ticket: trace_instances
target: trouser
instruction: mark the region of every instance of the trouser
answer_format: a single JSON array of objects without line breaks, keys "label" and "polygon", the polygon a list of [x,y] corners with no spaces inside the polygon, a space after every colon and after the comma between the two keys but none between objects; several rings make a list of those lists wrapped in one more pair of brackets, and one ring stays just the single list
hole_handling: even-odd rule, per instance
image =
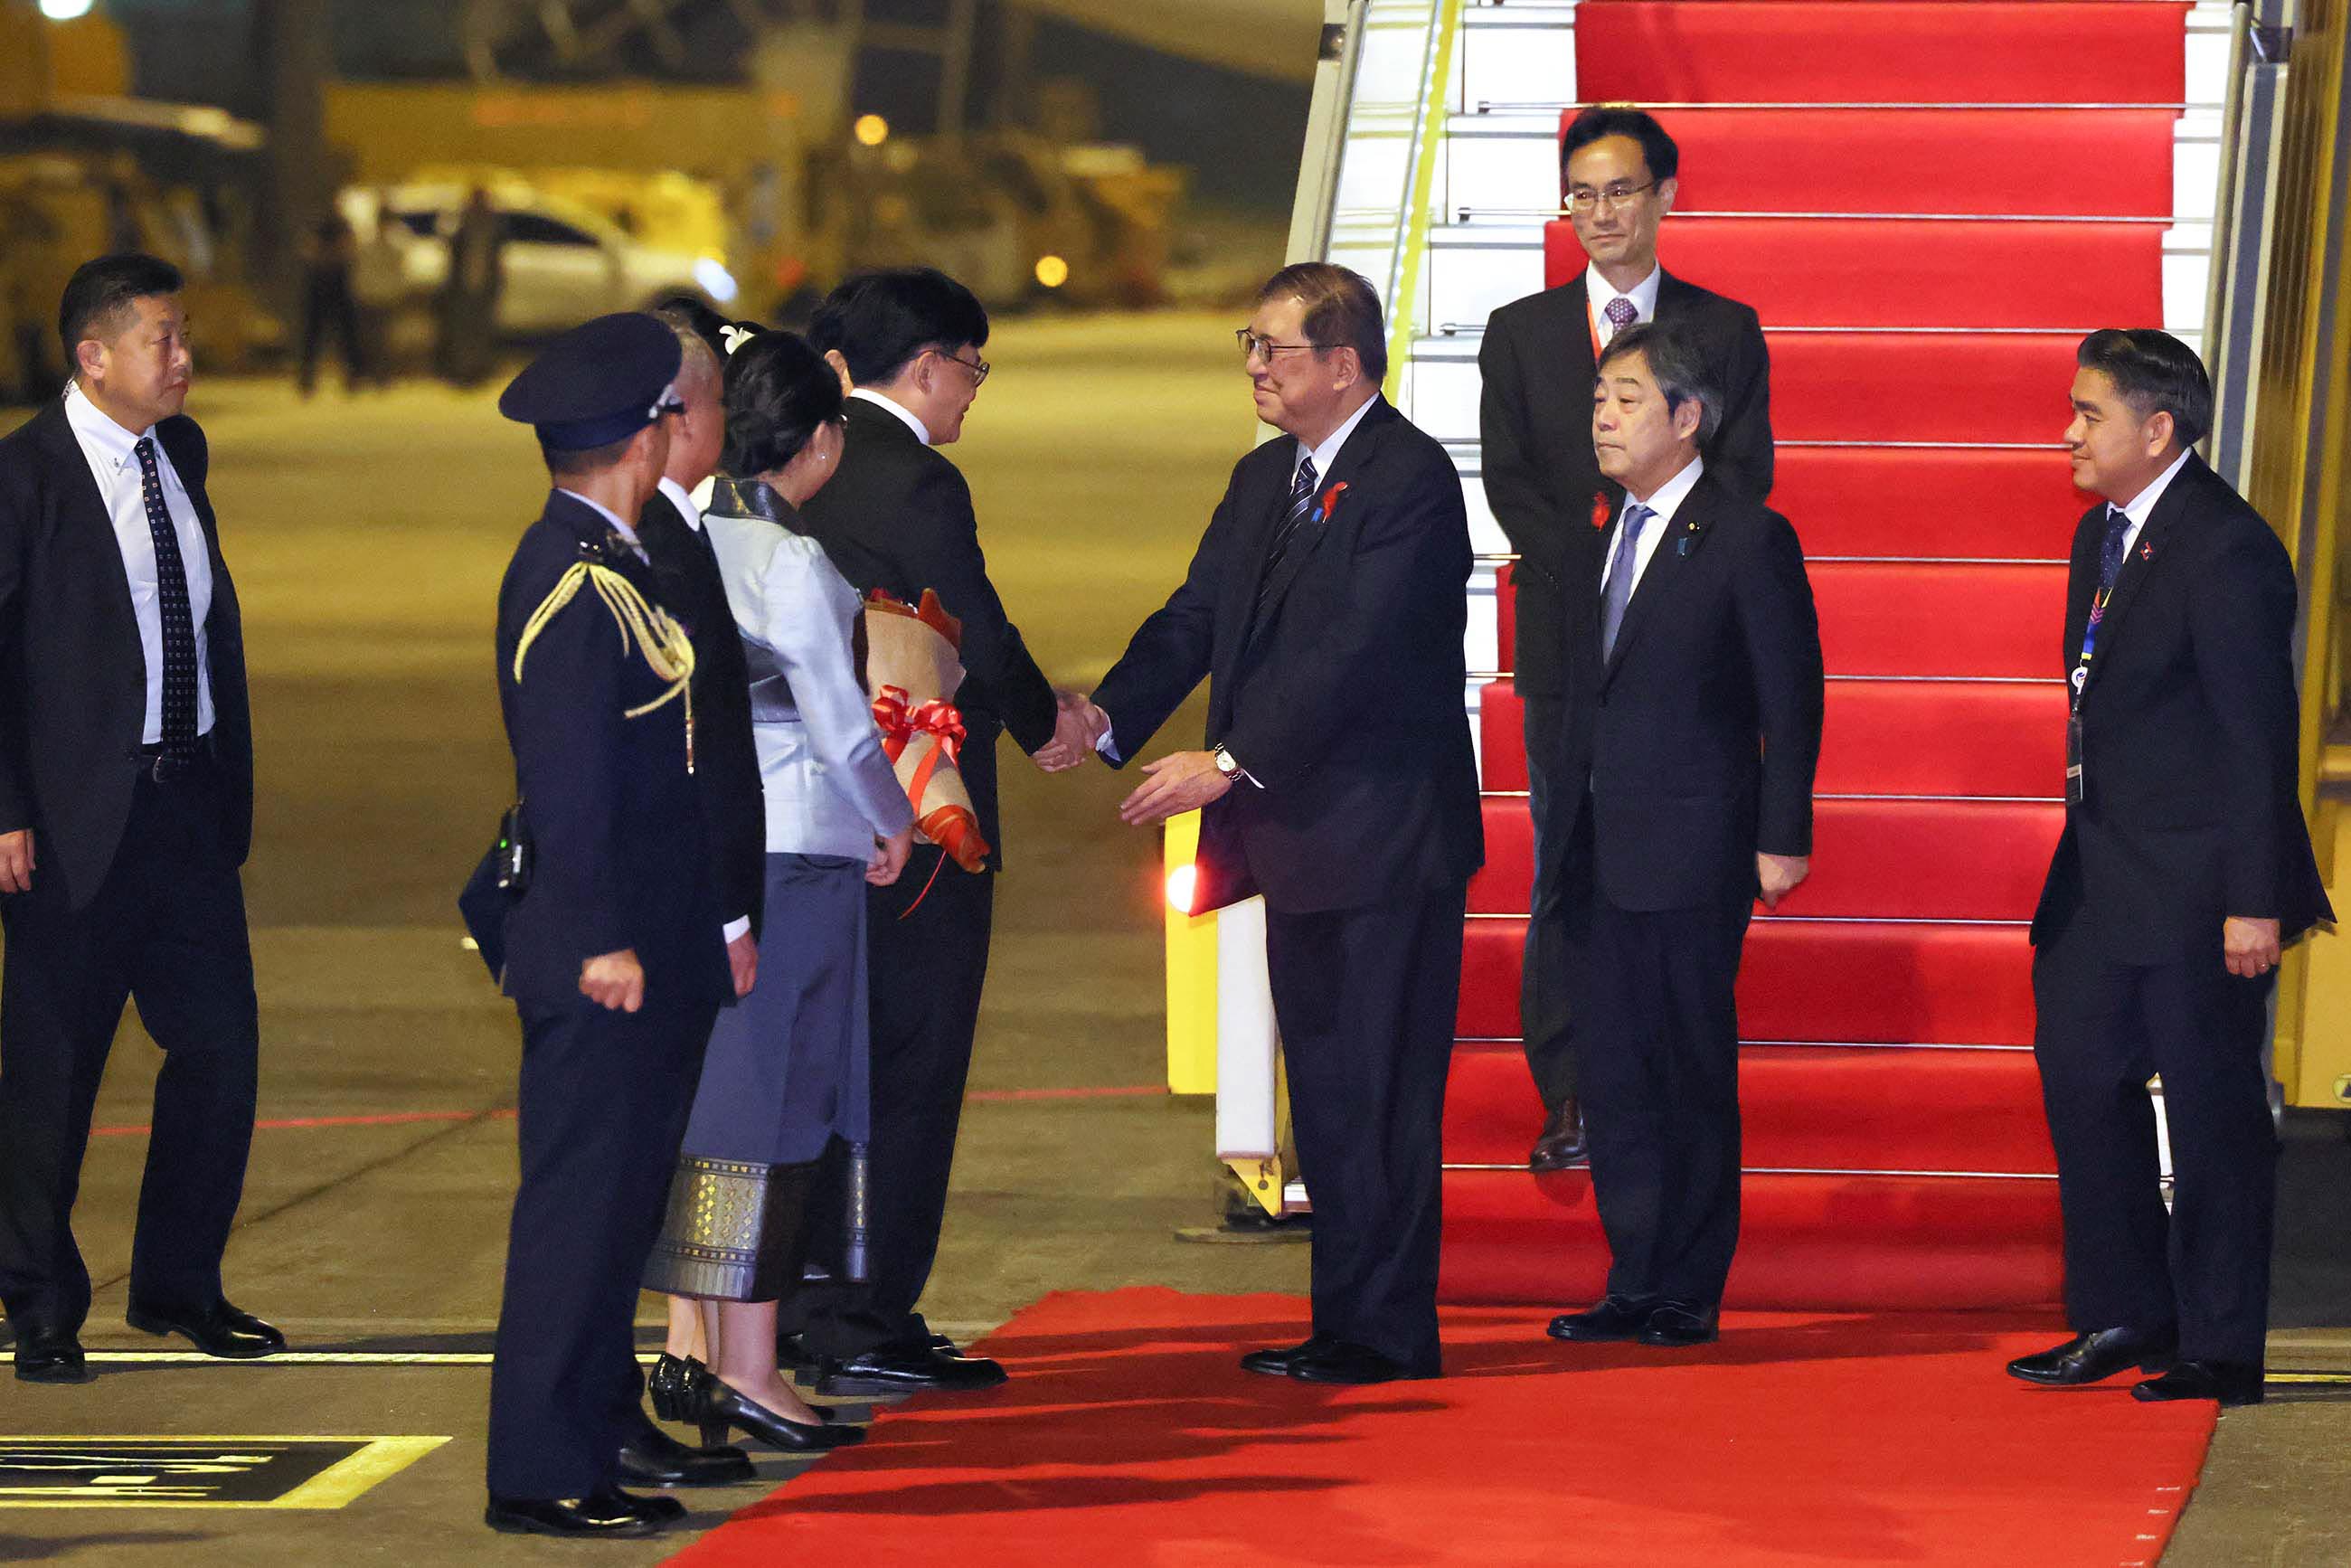
[{"label": "trouser", "polygon": [[[2035,1052],[2058,1168],[2064,1218],[2066,1312],[2076,1332],[2126,1328],[2163,1337],[2177,1330],[2182,1357],[2261,1365],[2266,1334],[2277,1142],[2261,1058],[2273,977],[2246,979],[2227,974],[2216,927],[2208,956],[2151,966],[2117,963],[2101,950],[2093,913],[2080,905],[2056,918],[2034,956]],[[2160,1073],[2174,1176],[2173,1200],[2168,1214],[2160,1192],[2156,1121],[2147,1081]]]},{"label": "trouser", "polygon": [[1523,1048],[1531,1072],[1547,1110],[1577,1094],[1577,1054],[1571,1038],[1571,988],[1567,983],[1566,857],[1574,825],[1572,813],[1585,790],[1582,782],[1563,790],[1550,778],[1548,765],[1563,724],[1562,698],[1530,696],[1523,700],[1523,734],[1529,777],[1534,859],[1531,915],[1522,957],[1520,1011]]},{"label": "trouser", "polygon": [[613,1481],[621,1443],[643,1420],[633,1327],[640,1281],[659,1228],[716,1007],[650,1005],[636,1014],[607,1010],[583,998],[559,1005],[519,1003],[524,1035],[518,1102],[519,1183],[515,1201],[491,1385],[487,1483],[493,1495],[523,1500],[580,1497]]},{"label": "trouser", "polygon": [[156,1083],[129,1283],[133,1301],[157,1307],[206,1307],[221,1296],[221,1260],[241,1197],[256,1113],[258,1028],[252,963],[239,872],[220,834],[219,791],[226,787],[203,750],[193,767],[166,784],[141,773],[114,862],[90,902],[70,909],[54,870],[36,869],[32,892],[0,899],[6,936],[5,976],[0,977],[0,1298],[11,1319],[36,1319],[62,1331],[78,1329],[90,1308],[91,1280],[69,1227],[97,1095],[126,999],[135,998],[143,1027],[165,1054]]},{"label": "trouser", "polygon": [[1738,1099],[1736,977],[1752,904],[1751,887],[1732,879],[1713,904],[1658,911],[1629,911],[1614,906],[1595,883],[1590,851],[1590,812],[1584,810],[1570,861],[1569,977],[1578,998],[1581,1095],[1589,1139],[1595,1203],[1612,1253],[1608,1293],[1639,1299],[1666,1299],[1708,1307],[1719,1304],[1737,1245],[1740,1198],[1740,1124]]},{"label": "trouser", "polygon": [[1313,1332],[1373,1350],[1426,1376],[1440,1370],[1436,1297],[1439,1253],[1443,1103],[1456,1028],[1466,907],[1466,885],[1458,885],[1365,908],[1308,914],[1268,913],[1266,956],[1288,1080],[1293,1131],[1314,1210],[1310,1246]]},{"label": "trouser", "polygon": [[[868,1165],[869,1277],[863,1283],[829,1282],[803,1288],[779,1305],[778,1333],[798,1334],[819,1354],[845,1358],[886,1346],[925,1343],[931,1331],[915,1310],[935,1261],[987,962],[995,875],[940,864],[941,850],[918,844],[896,884],[870,891],[867,902],[870,980],[871,1117]],[[848,1152],[837,1141],[828,1151],[811,1202],[812,1255],[840,1263]]]},{"label": "trouser", "polygon": [[315,389],[319,362],[330,335],[343,357],[345,389],[353,390],[369,376],[369,350],[358,304],[348,288],[313,284],[306,289],[300,342],[298,387],[306,395]]}]

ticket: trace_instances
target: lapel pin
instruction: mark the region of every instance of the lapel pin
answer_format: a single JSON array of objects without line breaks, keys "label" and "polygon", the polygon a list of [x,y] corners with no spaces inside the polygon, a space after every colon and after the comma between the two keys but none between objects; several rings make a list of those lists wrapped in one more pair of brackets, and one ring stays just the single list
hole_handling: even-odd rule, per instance
[{"label": "lapel pin", "polygon": [[2152,558],[2152,545],[2150,541],[2142,545],[2140,552],[2140,556],[2143,561],[2149,561]]}]

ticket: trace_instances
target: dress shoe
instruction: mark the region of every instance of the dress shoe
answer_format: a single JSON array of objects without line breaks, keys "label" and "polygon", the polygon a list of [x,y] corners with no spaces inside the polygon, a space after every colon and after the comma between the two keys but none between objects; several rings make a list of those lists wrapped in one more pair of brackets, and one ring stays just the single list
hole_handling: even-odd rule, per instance
[{"label": "dress shoe", "polygon": [[492,1494],[485,1512],[485,1522],[494,1530],[510,1533],[535,1533],[573,1538],[625,1538],[647,1535],[684,1517],[686,1510],[674,1499],[636,1497],[608,1486],[584,1498],[549,1500],[503,1499]]},{"label": "dress shoe", "polygon": [[2136,1366],[2144,1372],[2159,1373],[2170,1364],[2177,1343],[2173,1334],[2153,1335],[2128,1329],[2117,1328],[2081,1334],[2047,1351],[2011,1361],[2006,1368],[2010,1375],[2025,1381],[2050,1386],[2074,1386],[2101,1381]]},{"label": "dress shoe", "polygon": [[804,1385],[812,1384],[822,1369],[823,1357],[809,1344],[804,1335],[797,1333],[784,1333],[778,1335],[777,1356],[778,1367],[792,1374],[796,1382]]},{"label": "dress shoe", "polygon": [[1588,1311],[1554,1317],[1546,1331],[1551,1338],[1577,1343],[1603,1343],[1629,1341],[1642,1333],[1656,1303],[1649,1300],[1611,1294]]},{"label": "dress shoe", "polygon": [[622,1443],[617,1469],[622,1482],[657,1487],[731,1485],[756,1479],[756,1471],[747,1455],[738,1448],[726,1447],[697,1448],[679,1441],[649,1422],[641,1422],[637,1430]]},{"label": "dress shoe", "polygon": [[676,1357],[666,1353],[660,1355],[647,1381],[648,1396],[655,1415],[663,1420],[689,1424],[699,1419],[699,1401],[711,1376],[708,1369],[697,1357]]},{"label": "dress shoe", "polygon": [[2264,1397],[2264,1374],[2262,1366],[2200,1360],[2178,1361],[2162,1375],[2133,1385],[2133,1397],[2148,1403],[2194,1399],[2215,1399],[2224,1408],[2261,1404]]},{"label": "dress shoe", "polygon": [[1438,1375],[1435,1371],[1420,1372],[1367,1347],[1331,1339],[1319,1349],[1296,1354],[1289,1363],[1289,1375],[1295,1380],[1314,1384],[1364,1385]]},{"label": "dress shoe", "polygon": [[739,1393],[722,1380],[712,1378],[700,1424],[701,1441],[705,1448],[716,1448],[725,1442],[730,1428],[737,1428],[780,1451],[814,1453],[853,1445],[863,1440],[866,1432],[860,1426],[831,1420],[830,1412],[819,1412],[820,1420],[812,1424],[786,1417]]},{"label": "dress shoe", "polygon": [[1553,1172],[1586,1166],[1589,1162],[1588,1143],[1579,1103],[1573,1096],[1562,1099],[1550,1114],[1529,1158],[1529,1168],[1536,1173]]},{"label": "dress shoe", "polygon": [[1641,1343],[1658,1347],[1685,1348],[1714,1342],[1719,1336],[1719,1308],[1710,1305],[1668,1301],[1656,1303],[1636,1337]]},{"label": "dress shoe", "polygon": [[94,1375],[86,1365],[84,1352],[74,1331],[58,1329],[36,1318],[26,1317],[13,1321],[16,1336],[14,1364],[16,1379],[27,1383],[78,1384],[91,1381]]},{"label": "dress shoe", "polygon": [[1288,1376],[1295,1362],[1301,1358],[1317,1354],[1334,1345],[1337,1342],[1330,1336],[1318,1333],[1294,1346],[1263,1349],[1244,1354],[1238,1363],[1245,1371],[1269,1375]]},{"label": "dress shoe", "polygon": [[240,1310],[221,1297],[206,1307],[190,1309],[131,1302],[125,1318],[131,1327],[156,1336],[180,1333],[205,1354],[232,1359],[247,1359],[264,1356],[287,1348],[285,1335],[274,1326]]},{"label": "dress shoe", "polygon": [[928,1391],[967,1392],[995,1387],[1008,1381],[1001,1364],[991,1359],[946,1354],[929,1343],[911,1346],[885,1345],[849,1358],[828,1358],[814,1385],[820,1395],[849,1397],[911,1394]]}]

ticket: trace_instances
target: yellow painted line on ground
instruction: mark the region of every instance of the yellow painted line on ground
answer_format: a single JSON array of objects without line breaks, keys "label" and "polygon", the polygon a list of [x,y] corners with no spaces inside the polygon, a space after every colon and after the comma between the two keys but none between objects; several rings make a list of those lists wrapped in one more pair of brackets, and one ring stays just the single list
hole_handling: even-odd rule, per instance
[{"label": "yellow painted line on ground", "polygon": [[452,1440],[448,1436],[409,1436],[202,1434],[19,1435],[15,1440],[26,1443],[68,1443],[99,1448],[108,1444],[239,1446],[277,1444],[358,1444],[359,1449],[275,1500],[153,1500],[120,1496],[79,1500],[53,1494],[34,1498],[0,1497],[0,1509],[47,1509],[296,1510],[315,1511],[340,1510],[385,1479]]}]

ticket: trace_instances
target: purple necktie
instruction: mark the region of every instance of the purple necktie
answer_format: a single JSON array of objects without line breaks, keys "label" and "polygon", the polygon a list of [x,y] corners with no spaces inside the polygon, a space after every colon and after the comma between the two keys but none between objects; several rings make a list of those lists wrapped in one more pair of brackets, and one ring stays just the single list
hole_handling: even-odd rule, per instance
[{"label": "purple necktie", "polygon": [[1603,311],[1614,331],[1621,331],[1637,319],[1637,308],[1629,298],[1620,296],[1610,300]]}]

